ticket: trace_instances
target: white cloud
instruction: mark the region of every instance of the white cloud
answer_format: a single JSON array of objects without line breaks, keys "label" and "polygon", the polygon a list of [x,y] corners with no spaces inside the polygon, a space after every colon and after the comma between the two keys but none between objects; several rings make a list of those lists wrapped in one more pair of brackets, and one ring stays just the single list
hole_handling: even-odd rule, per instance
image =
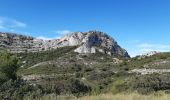
[{"label": "white cloud", "polygon": [[140,54],[139,53],[138,51],[128,51],[128,52],[131,57],[134,57]]},{"label": "white cloud", "polygon": [[67,30],[59,30],[54,32],[60,35],[65,35],[71,33],[71,31]]},{"label": "white cloud", "polygon": [[140,41],[135,42],[137,40],[134,40],[134,42],[128,42],[127,45],[128,43],[127,47],[127,50],[131,57],[136,57],[134,56],[145,54],[152,51],[163,52],[170,52],[170,44],[166,44],[156,43],[149,43],[147,42],[143,43]]},{"label": "white cloud", "polygon": [[15,29],[11,29],[8,31],[12,32],[15,32]]},{"label": "white cloud", "polygon": [[141,48],[150,48],[155,47],[155,44],[143,43],[141,44],[139,44],[138,47]]},{"label": "white cloud", "polygon": [[0,29],[4,29],[4,26],[2,25],[0,25]]},{"label": "white cloud", "polygon": [[4,23],[3,22],[3,20],[0,20],[0,24]]},{"label": "white cloud", "polygon": [[156,51],[165,52],[170,51],[170,45],[160,44],[155,44],[145,43],[141,43],[143,44],[139,44],[137,47],[140,49],[138,50],[144,53],[152,51]]},{"label": "white cloud", "polygon": [[39,36],[39,37],[36,38],[38,39],[47,40],[58,39],[61,37],[48,38],[50,37]]},{"label": "white cloud", "polygon": [[19,27],[23,28],[27,26],[25,23],[19,21],[13,20],[13,25],[14,23],[13,27]]},{"label": "white cloud", "polygon": [[1,17],[0,15],[0,29],[4,29],[8,31],[12,30],[10,29],[20,28],[24,28],[28,25],[20,21],[13,19],[5,17]]},{"label": "white cloud", "polygon": [[54,35],[53,37],[49,37],[41,36],[35,37],[38,39],[46,40],[59,39],[65,35],[69,34],[70,33],[72,32],[68,30],[57,30],[59,31],[54,31],[50,33]]},{"label": "white cloud", "polygon": [[132,40],[126,41],[126,43],[131,44],[133,44],[141,42],[140,40],[136,39],[137,40]]},{"label": "white cloud", "polygon": [[36,38],[38,39],[49,40],[53,39],[51,38],[40,36]]}]

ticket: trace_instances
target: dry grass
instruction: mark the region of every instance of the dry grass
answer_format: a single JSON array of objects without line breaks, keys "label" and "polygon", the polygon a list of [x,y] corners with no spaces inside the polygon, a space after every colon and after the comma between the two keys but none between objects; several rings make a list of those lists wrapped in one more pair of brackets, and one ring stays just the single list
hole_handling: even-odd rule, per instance
[{"label": "dry grass", "polygon": [[136,93],[129,93],[131,94],[126,93],[116,94],[117,95],[109,94],[104,94],[93,96],[85,96],[77,99],[76,97],[69,95],[65,95],[57,96],[54,94],[47,95],[43,96],[40,98],[35,98],[37,99],[33,98],[35,99],[28,97],[29,98],[24,98],[24,100],[170,100],[170,94],[166,94],[162,92],[158,92],[160,93],[156,93],[148,95],[143,95]]},{"label": "dry grass", "polygon": [[77,99],[79,100],[170,100],[170,93],[169,95],[167,94],[161,93],[146,95],[142,95],[135,93],[131,93],[133,94],[118,94],[114,95],[110,94],[104,94],[96,96],[88,96]]}]

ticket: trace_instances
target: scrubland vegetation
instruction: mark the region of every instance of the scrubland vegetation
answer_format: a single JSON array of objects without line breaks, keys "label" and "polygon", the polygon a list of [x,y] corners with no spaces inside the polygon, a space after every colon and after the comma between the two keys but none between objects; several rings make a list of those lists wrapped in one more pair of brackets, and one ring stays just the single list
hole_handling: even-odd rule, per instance
[{"label": "scrubland vegetation", "polygon": [[[119,64],[115,64],[113,61],[114,56],[110,56],[102,54],[79,55],[73,52],[74,47],[66,47],[55,50],[37,53],[29,53],[11,54],[5,51],[0,51],[0,99],[13,100],[70,100],[168,100],[170,97],[170,73],[156,73],[144,75],[139,75],[135,73],[129,73],[129,70],[136,68],[143,68],[147,64],[151,65],[162,60],[169,61],[170,57],[170,53],[164,53],[155,55],[151,57],[147,57],[144,59],[133,58],[131,59],[124,59],[120,57],[118,58],[123,61]],[[167,66],[159,64],[161,65],[157,65],[157,68],[170,68],[170,67],[167,63]],[[47,63],[40,64],[34,67],[31,67],[40,62],[49,62]],[[23,79],[24,76],[28,79]],[[31,75],[31,78],[27,77]],[[153,66],[148,66],[151,68]]]}]

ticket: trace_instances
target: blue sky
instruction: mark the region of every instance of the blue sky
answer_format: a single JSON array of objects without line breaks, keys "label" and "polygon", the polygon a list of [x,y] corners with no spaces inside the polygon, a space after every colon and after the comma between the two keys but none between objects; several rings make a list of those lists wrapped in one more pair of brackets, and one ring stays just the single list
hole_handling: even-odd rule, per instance
[{"label": "blue sky", "polygon": [[66,33],[70,32],[81,31],[85,32],[91,30],[97,30],[105,32],[112,36],[119,44],[129,52],[131,56],[151,51],[170,51],[170,1],[168,0],[0,0],[0,31],[7,32],[16,32],[28,35],[31,35],[35,37],[51,39],[52,38],[57,38],[62,36]]}]

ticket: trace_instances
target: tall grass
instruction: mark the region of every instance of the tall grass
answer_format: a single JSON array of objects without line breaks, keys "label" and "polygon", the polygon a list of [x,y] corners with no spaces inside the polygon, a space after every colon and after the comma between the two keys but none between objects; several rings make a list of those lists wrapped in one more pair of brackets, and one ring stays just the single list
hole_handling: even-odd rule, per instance
[{"label": "tall grass", "polygon": [[148,95],[143,95],[136,93],[121,93],[113,95],[114,94],[104,94],[92,96],[86,96],[78,98],[75,97],[70,95],[66,95],[56,96],[55,94],[51,94],[43,96],[39,98],[33,98],[35,99],[28,97],[23,99],[26,100],[170,100],[170,94],[166,94],[161,92],[162,93],[156,93]]},{"label": "tall grass", "polygon": [[103,94],[96,96],[88,96],[77,99],[79,100],[170,100],[170,93],[169,95],[167,94],[162,93],[154,94],[146,95],[142,95],[135,93],[131,93],[133,94],[115,94],[117,95],[109,94]]}]

